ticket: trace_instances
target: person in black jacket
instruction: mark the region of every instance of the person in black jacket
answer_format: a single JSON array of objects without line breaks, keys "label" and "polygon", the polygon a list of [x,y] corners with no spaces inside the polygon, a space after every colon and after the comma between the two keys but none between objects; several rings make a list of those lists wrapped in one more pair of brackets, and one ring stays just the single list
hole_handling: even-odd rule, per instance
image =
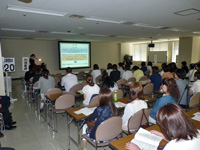
[{"label": "person in black jacket", "polygon": [[113,70],[110,74],[110,78],[115,82],[117,82],[120,78],[120,71],[118,71],[117,66],[115,63],[113,66]]}]

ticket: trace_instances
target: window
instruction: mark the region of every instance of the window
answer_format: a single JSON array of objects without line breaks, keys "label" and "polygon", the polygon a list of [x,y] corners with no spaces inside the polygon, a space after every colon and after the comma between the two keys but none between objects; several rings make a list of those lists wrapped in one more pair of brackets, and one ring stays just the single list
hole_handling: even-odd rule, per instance
[{"label": "window", "polygon": [[176,58],[179,53],[179,41],[174,41],[176,42],[172,42],[172,62],[176,62],[177,64],[176,59]]},{"label": "window", "polygon": [[150,48],[150,51],[168,51],[168,42],[164,43],[155,43],[155,47],[154,48]]},{"label": "window", "polygon": [[135,44],[137,45],[133,45],[133,61],[146,61],[147,59],[147,44]]}]

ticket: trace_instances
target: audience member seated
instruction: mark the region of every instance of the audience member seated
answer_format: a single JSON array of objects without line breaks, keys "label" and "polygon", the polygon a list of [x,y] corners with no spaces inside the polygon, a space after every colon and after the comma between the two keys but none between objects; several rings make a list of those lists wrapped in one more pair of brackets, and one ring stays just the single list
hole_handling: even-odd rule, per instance
[{"label": "audience member seated", "polygon": [[187,102],[187,87],[186,87],[188,82],[185,80],[186,73],[185,70],[181,69],[177,69],[176,74],[175,72],[175,77],[176,83],[178,87],[180,93],[180,97],[178,101],[178,103],[181,107],[186,108]]},{"label": "audience member seated", "polygon": [[32,82],[31,79],[33,79],[34,73],[35,73],[34,70],[34,66],[30,65],[29,66],[29,72],[28,70],[25,74],[25,80],[27,83]]},{"label": "audience member seated", "polygon": [[144,75],[147,70],[146,63],[145,62],[141,62],[141,68],[139,68],[143,71]]},{"label": "audience member seated", "polygon": [[162,69],[160,73],[161,77],[162,77],[163,74],[165,69],[167,66],[167,64],[166,63],[162,63],[161,67]]},{"label": "audience member seated", "polygon": [[144,74],[142,70],[140,70],[138,66],[134,66],[133,69],[133,78],[134,76],[137,82],[138,82],[140,78],[144,76]]},{"label": "audience member seated", "polygon": [[190,64],[190,69],[186,76],[190,82],[194,82],[194,73],[198,70],[195,69],[195,65],[194,64]]},{"label": "audience member seated", "polygon": [[194,94],[198,92],[200,92],[200,71],[197,71],[196,73],[195,71],[194,78],[195,81],[190,89],[190,94]]},{"label": "audience member seated", "polygon": [[163,69],[164,69],[164,73],[162,75],[162,79],[167,78],[174,78],[173,75],[169,70],[169,68],[167,64]]},{"label": "audience member seated", "polygon": [[[88,120],[88,123],[83,126],[83,134],[87,134],[90,138],[90,139],[95,141],[95,133],[98,126],[99,125],[104,121],[113,116],[117,116],[117,108],[115,107],[113,93],[112,91],[106,88],[102,89],[101,90],[99,93],[99,101],[100,99],[99,105],[94,111],[91,115]],[[87,142],[84,138],[83,140],[83,150],[86,150],[86,146]]]},{"label": "audience member seated", "polygon": [[177,69],[176,63],[173,62],[168,64],[168,68],[171,73],[175,73],[178,68]]},{"label": "audience member seated", "polygon": [[120,78],[120,71],[118,71],[117,66],[115,63],[113,66],[113,70],[110,74],[110,78],[115,82],[117,82]]},{"label": "audience member seated", "polygon": [[72,68],[68,67],[66,69],[65,75],[66,76],[62,77],[61,85],[65,87],[65,91],[68,92],[69,92],[70,88],[77,84],[78,84],[78,80],[76,75],[72,74]]},{"label": "audience member seated", "polygon": [[92,75],[88,74],[87,73],[86,79],[86,83],[89,85],[84,86],[82,90],[82,91],[84,94],[84,99],[83,103],[85,106],[89,105],[92,95],[97,94],[99,94],[100,89],[98,85],[94,84]]},{"label": "audience member seated", "polygon": [[118,71],[120,71],[120,76],[121,78],[124,72],[124,67],[122,62],[119,62],[118,65]]},{"label": "audience member seated", "polygon": [[96,64],[94,64],[93,67],[93,72],[92,70],[91,74],[93,77],[93,82],[96,83],[96,79],[95,81],[96,77],[99,77],[97,76],[101,75],[101,71],[99,70],[99,66]]},{"label": "audience member seated", "polygon": [[190,72],[189,71],[187,64],[187,62],[186,61],[182,61],[181,64],[182,65],[181,69],[185,70],[186,73]]},{"label": "audience member seated", "polygon": [[135,82],[130,85],[130,99],[133,101],[131,102],[126,105],[122,119],[123,122],[122,127],[123,130],[128,130],[128,122],[129,118],[137,112],[148,107],[146,102],[144,100],[143,91],[143,87],[138,83],[140,82]]},{"label": "audience member seated", "polygon": [[109,77],[110,75],[110,74],[113,68],[113,65],[110,63],[108,63],[107,66],[107,70],[106,70],[108,74]]},{"label": "audience member seated", "polygon": [[42,74],[41,66],[37,65],[36,67],[35,65],[35,74],[33,76],[33,81],[32,82],[33,84],[38,81]]},{"label": "audience member seated", "polygon": [[147,70],[151,71],[149,72],[152,73],[152,63],[153,62],[149,61],[147,66]]},{"label": "audience member seated", "polygon": [[[49,70],[45,69],[44,69],[42,73],[42,75],[39,80],[38,83],[38,87],[40,90],[41,100],[45,101],[44,100],[46,99],[44,93],[45,95],[46,91],[50,89],[55,87],[55,81],[53,77],[51,76],[50,75]],[[41,102],[40,109],[42,109],[44,105],[44,102]]]},{"label": "audience member seated", "polygon": [[156,102],[151,112],[150,113],[149,118],[149,122],[154,123],[152,124],[156,124],[156,116],[159,109],[168,103],[175,103],[180,97],[180,95],[178,87],[175,80],[172,78],[166,78],[162,80],[162,88],[163,90],[166,94],[163,95],[163,97],[159,98]]},{"label": "audience member seated", "polygon": [[130,65],[127,64],[125,67],[125,71],[122,76],[123,79],[127,80],[133,76],[132,70],[131,72],[130,69]]},{"label": "audience member seated", "polygon": [[102,87],[100,88],[108,88],[113,92],[117,90],[118,90],[118,86],[117,85],[109,76],[105,76],[103,80]]},{"label": "audience member seated", "polygon": [[10,111],[9,113],[10,101],[10,97],[6,96],[0,96],[0,113],[4,114],[3,115],[3,117],[6,131],[7,130],[11,130],[16,128],[17,127],[12,125],[16,124],[16,122],[12,120],[12,117]]},{"label": "audience member seated", "polygon": [[152,69],[152,74],[149,79],[152,81],[150,82],[154,84],[154,86],[153,90],[160,90],[161,82],[162,79],[160,74],[158,73],[159,71],[157,66],[154,66]]},{"label": "audience member seated", "polygon": [[[150,131],[151,133],[161,137],[168,142],[164,148],[163,150],[179,150],[177,149],[184,150],[199,150],[200,144],[200,133],[192,122],[192,120],[187,116],[185,112],[181,107],[176,104],[172,103],[168,103],[170,104],[167,104],[158,111],[157,118],[158,125],[160,126],[162,133],[155,130]],[[129,150],[137,150],[146,149],[142,147],[139,147],[133,143],[129,142],[130,143],[127,143],[125,148]]]}]

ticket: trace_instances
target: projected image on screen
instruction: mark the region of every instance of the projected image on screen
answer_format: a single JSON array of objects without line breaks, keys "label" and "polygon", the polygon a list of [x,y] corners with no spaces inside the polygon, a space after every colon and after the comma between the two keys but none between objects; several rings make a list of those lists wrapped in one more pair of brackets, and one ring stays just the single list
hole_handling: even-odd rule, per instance
[{"label": "projected image on screen", "polygon": [[77,68],[85,68],[90,67],[90,43],[71,42],[59,42],[59,59],[60,69],[65,69],[66,67]]}]

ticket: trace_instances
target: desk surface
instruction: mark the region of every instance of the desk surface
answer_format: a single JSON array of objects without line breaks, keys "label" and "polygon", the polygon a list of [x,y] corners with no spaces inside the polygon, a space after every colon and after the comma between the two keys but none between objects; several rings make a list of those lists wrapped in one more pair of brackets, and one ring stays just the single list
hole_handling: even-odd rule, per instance
[{"label": "desk surface", "polygon": [[[130,134],[132,135],[129,135],[125,137],[118,140],[114,141],[110,143],[110,147],[115,150],[127,150],[125,149],[125,145],[128,141],[129,142],[134,138],[135,134]],[[150,127],[145,130],[156,130],[161,132],[161,130],[159,126],[158,125],[154,125]],[[187,114],[190,118],[194,116],[192,115],[196,112],[200,112],[200,110],[192,110],[188,112],[187,113]],[[200,128],[200,122],[192,119],[192,121],[199,130]],[[161,141],[159,146],[163,146],[167,144],[167,142],[163,140]]]},{"label": "desk surface", "polygon": [[[85,107],[96,107],[97,105],[93,106],[84,106],[76,108],[66,110],[66,111],[69,115],[77,120],[80,120],[88,117],[89,116],[85,116],[84,114],[77,114],[73,112],[76,111],[77,111]],[[130,101],[129,97],[124,97],[126,98],[119,99],[118,102],[121,102],[126,104],[130,102]],[[154,101],[156,99],[151,97],[145,96],[144,96],[146,100],[150,101]]]}]

